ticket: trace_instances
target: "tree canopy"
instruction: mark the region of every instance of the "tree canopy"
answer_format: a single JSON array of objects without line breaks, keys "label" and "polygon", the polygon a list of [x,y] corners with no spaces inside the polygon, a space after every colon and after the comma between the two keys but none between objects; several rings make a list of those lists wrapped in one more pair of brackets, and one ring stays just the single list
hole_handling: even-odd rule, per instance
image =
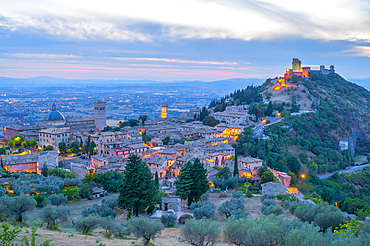
[{"label": "tree canopy", "polygon": [[181,170],[181,173],[178,179],[175,183],[177,189],[176,194],[182,199],[187,200],[189,206],[193,202],[198,202],[202,194],[206,193],[209,188],[208,180],[207,179],[206,170],[203,166],[199,159],[195,159],[194,162],[189,162],[185,163]]},{"label": "tree canopy", "polygon": [[124,209],[131,211],[136,216],[147,207],[154,202],[158,192],[158,190],[153,180],[152,179],[152,175],[147,165],[136,155],[131,155],[128,159],[124,173],[122,184],[120,190],[120,194],[118,200],[118,207]]}]

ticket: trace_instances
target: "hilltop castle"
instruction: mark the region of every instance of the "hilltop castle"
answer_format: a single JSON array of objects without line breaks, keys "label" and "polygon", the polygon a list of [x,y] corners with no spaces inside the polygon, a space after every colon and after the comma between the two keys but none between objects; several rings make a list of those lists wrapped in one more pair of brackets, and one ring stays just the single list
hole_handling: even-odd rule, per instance
[{"label": "hilltop castle", "polygon": [[320,65],[320,69],[318,70],[311,70],[311,67],[302,67],[301,65],[301,61],[297,58],[293,58],[292,64],[292,68],[290,69],[286,69],[286,74],[285,72],[284,77],[281,77],[276,80],[276,84],[274,86],[274,91],[279,90],[285,87],[289,87],[292,85],[285,82],[289,79],[290,79],[294,76],[296,76],[304,78],[309,78],[310,74],[317,73],[321,73],[324,75],[331,74],[335,73],[334,66],[332,65],[331,64],[330,69],[326,69],[324,65]]},{"label": "hilltop castle", "polygon": [[293,58],[292,67],[291,69],[286,69],[286,73],[284,75],[285,80],[289,79],[287,78],[292,78],[293,75],[298,76],[304,78],[308,78],[310,73],[321,73],[325,75],[335,73],[334,66],[332,65],[331,64],[330,69],[326,69],[324,65],[320,65],[320,69],[318,70],[311,70],[311,67],[301,67],[301,61],[297,58]]}]

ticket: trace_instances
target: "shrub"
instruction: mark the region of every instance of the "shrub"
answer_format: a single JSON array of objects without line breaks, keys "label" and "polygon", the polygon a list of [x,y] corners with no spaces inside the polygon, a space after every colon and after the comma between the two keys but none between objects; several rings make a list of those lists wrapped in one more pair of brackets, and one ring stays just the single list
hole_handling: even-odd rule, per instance
[{"label": "shrub", "polygon": [[268,206],[263,212],[264,215],[274,214],[275,215],[279,215],[283,213],[283,208],[281,206],[277,205],[270,205],[272,206]]},{"label": "shrub", "polygon": [[90,215],[90,216],[83,218],[80,220],[76,222],[75,227],[76,231],[82,231],[83,234],[85,234],[89,233],[95,229],[99,225],[101,218],[99,218],[93,215]]},{"label": "shrub", "polygon": [[239,191],[235,191],[234,193],[233,191],[232,198],[242,198],[243,196],[243,192]]},{"label": "shrub", "polygon": [[267,199],[263,200],[263,205],[267,206],[274,205],[275,205],[275,200],[273,199]]},{"label": "shrub", "polygon": [[276,197],[277,199],[283,201],[281,202],[288,201],[292,201],[294,200],[294,196],[293,198],[290,194],[277,194]]},{"label": "shrub", "polygon": [[[24,245],[28,246],[30,245],[35,246],[36,244],[36,231],[37,231],[36,227],[32,227],[31,232],[31,236],[30,241],[29,243],[29,238],[26,237],[28,236],[24,236],[21,241],[18,238],[22,230],[17,228],[19,227],[17,226],[16,226],[12,229],[10,229],[10,224],[4,222],[1,226],[2,228],[0,232],[0,245],[9,246],[15,246]],[[38,246],[49,246],[52,240],[47,240]],[[13,242],[16,241],[17,243]]]},{"label": "shrub", "polygon": [[79,187],[82,188],[78,191],[81,198],[89,198],[89,200],[92,196],[92,191],[91,187],[87,184],[83,184]]},{"label": "shrub", "polygon": [[55,208],[50,205],[48,205],[42,210],[41,214],[41,218],[44,223],[47,223],[47,228],[54,230],[58,229],[57,220],[61,219],[62,220],[66,220],[71,213],[70,212],[70,208],[68,207],[63,206],[59,206]]},{"label": "shrub", "polygon": [[301,206],[303,206],[303,204],[295,202],[292,202],[289,207],[289,209],[290,213],[294,214],[296,209]]},{"label": "shrub", "polygon": [[161,217],[161,221],[165,227],[174,227],[176,223],[177,217],[175,214],[172,213],[168,215],[166,214],[162,215]]},{"label": "shrub", "polygon": [[2,187],[0,187],[0,197],[4,196],[6,193],[6,189]]},{"label": "shrub", "polygon": [[52,205],[54,205],[58,206],[63,204],[67,202],[67,196],[65,196],[62,194],[56,195],[58,194],[52,194],[48,199]]},{"label": "shrub", "polygon": [[190,244],[195,246],[212,245],[216,242],[221,231],[221,230],[217,222],[203,218],[199,220],[193,219],[187,220],[185,225],[181,230],[181,240],[189,243]]},{"label": "shrub", "polygon": [[194,218],[199,219],[200,219],[204,217],[208,219],[210,219],[214,217],[215,211],[215,205],[209,202],[203,202],[205,203],[199,202],[195,203],[192,203],[190,206],[191,211],[193,212]]},{"label": "shrub", "polygon": [[263,202],[266,198],[267,199],[275,199],[275,195],[273,194],[265,194],[261,196],[260,199],[263,204]]},{"label": "shrub", "polygon": [[208,192],[206,193],[202,195],[201,194],[200,201],[203,202],[208,201],[209,197],[209,193]]},{"label": "shrub", "polygon": [[293,201],[287,200],[283,202],[283,205],[284,209],[289,209],[290,205],[294,203]]},{"label": "shrub", "polygon": [[67,178],[65,179],[64,180],[64,185],[67,186],[80,186],[82,183],[83,182],[79,179],[73,178]]},{"label": "shrub", "polygon": [[78,192],[78,187],[76,186],[72,186],[74,187],[66,187],[66,189],[67,190],[63,191],[63,194],[67,196],[68,200],[80,200],[81,197],[80,196]]},{"label": "shrub", "polygon": [[248,212],[241,209],[238,209],[234,211],[233,212],[229,218],[230,219],[247,219],[249,214]]},{"label": "shrub", "polygon": [[36,207],[42,207],[45,205],[43,204],[45,200],[46,199],[42,196],[35,196],[34,198],[37,204],[36,203]]},{"label": "shrub", "polygon": [[253,193],[251,191],[247,191],[245,194],[247,198],[252,198],[253,197]]},{"label": "shrub", "polygon": [[155,235],[159,232],[164,229],[164,225],[156,220],[154,220],[146,218],[134,217],[136,218],[133,218],[127,223],[129,232],[133,233],[136,237],[140,238],[144,238],[145,242],[146,246],[152,238],[153,239]]}]

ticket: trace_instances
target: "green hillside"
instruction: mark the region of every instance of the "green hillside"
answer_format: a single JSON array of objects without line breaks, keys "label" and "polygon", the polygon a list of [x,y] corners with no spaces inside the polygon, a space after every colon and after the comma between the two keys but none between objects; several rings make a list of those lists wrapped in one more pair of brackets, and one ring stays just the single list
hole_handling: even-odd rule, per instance
[{"label": "green hillside", "polygon": [[[255,95],[264,91],[268,86],[272,86],[271,79],[267,80],[264,84],[256,88],[247,88],[231,94],[233,101],[225,103],[225,99],[211,102],[210,107],[223,108],[228,105],[239,104],[250,104],[250,113],[262,117],[266,116],[271,112],[270,107],[284,113],[285,121],[266,127],[265,134],[271,138],[267,141],[254,137],[252,129],[246,129],[239,138],[236,146],[238,154],[248,155],[264,159],[269,166],[275,169],[287,172],[291,171],[295,173],[311,171],[317,173],[339,170],[354,164],[353,157],[355,153],[367,154],[370,150],[369,136],[370,131],[368,127],[370,122],[369,112],[370,98],[370,92],[362,87],[347,81],[337,74],[324,75],[317,73],[311,75],[311,79],[300,79],[294,78],[294,82],[305,86],[309,92],[314,112],[300,115],[290,116],[290,113],[299,111],[300,106],[293,96],[291,102],[277,103],[271,100],[268,105],[257,100],[244,100],[247,91],[251,98],[259,98]],[[338,142],[342,140],[347,140],[350,146],[348,150],[340,151]],[[287,93],[291,93],[289,89],[285,89]]]}]

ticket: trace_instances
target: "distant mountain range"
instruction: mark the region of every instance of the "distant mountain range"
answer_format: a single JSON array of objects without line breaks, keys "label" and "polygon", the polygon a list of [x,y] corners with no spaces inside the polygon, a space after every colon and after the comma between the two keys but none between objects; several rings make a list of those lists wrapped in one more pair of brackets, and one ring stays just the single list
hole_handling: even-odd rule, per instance
[{"label": "distant mountain range", "polygon": [[92,86],[105,87],[115,85],[113,86],[126,87],[141,87],[145,86],[158,87],[179,87],[177,86],[192,88],[199,88],[217,90],[234,90],[245,87],[249,85],[259,85],[263,83],[264,79],[250,78],[246,79],[240,78],[236,78],[225,80],[220,80],[211,82],[207,82],[198,80],[188,81],[178,81],[164,82],[152,80],[114,80],[92,79],[81,80],[56,78],[45,76],[37,77],[21,79],[2,77],[0,77],[0,85],[5,86],[10,86],[27,87],[31,85],[34,87],[44,87],[59,86],[57,87],[65,86],[69,87]]}]

